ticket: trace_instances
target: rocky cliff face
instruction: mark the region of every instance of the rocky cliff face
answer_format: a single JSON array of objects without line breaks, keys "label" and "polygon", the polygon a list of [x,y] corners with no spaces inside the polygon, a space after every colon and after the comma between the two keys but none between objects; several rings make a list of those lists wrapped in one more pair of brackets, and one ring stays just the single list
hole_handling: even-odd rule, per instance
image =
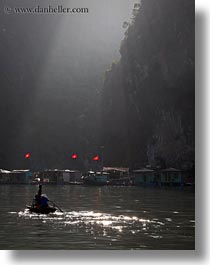
[{"label": "rocky cliff face", "polygon": [[[143,0],[134,6],[132,23],[128,27],[125,33],[125,37],[121,44],[121,60],[117,63],[113,63],[110,70],[106,72],[102,97],[102,142],[104,146],[104,159],[106,164],[125,165],[132,167],[138,167],[146,164],[184,168],[194,167],[194,101],[195,97],[194,76],[194,27],[195,11],[193,1],[189,0]],[[124,23],[126,27],[128,23]]]}]

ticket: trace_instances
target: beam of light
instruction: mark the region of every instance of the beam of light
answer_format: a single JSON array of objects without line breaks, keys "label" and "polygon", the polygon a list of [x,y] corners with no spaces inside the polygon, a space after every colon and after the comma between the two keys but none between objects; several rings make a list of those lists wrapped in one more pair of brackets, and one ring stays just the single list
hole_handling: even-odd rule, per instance
[{"label": "beam of light", "polygon": [[[71,122],[63,116],[68,114],[70,106],[68,101],[74,93],[83,87],[90,90],[96,87],[87,87],[87,80],[95,77],[95,72],[101,69],[101,75],[97,78],[100,80],[108,65],[114,60],[118,60],[120,56],[119,51],[120,43],[123,38],[124,30],[122,25],[125,20],[129,21],[134,1],[127,0],[105,1],[87,0],[73,1],[62,0],[58,2],[66,7],[88,7],[90,12],[87,14],[78,14],[70,15],[64,14],[50,15],[37,15],[37,19],[41,19],[45,16],[45,24],[56,20],[55,27],[51,33],[48,43],[44,47],[42,51],[43,39],[39,40],[40,36],[31,42],[31,56],[34,49],[44,55],[38,72],[36,77],[35,88],[31,91],[30,108],[24,115],[22,125],[16,135],[16,141],[21,148],[22,143],[29,148],[37,149],[37,146],[45,145],[50,137],[57,138],[57,141],[64,141],[62,132],[67,131],[72,136],[72,131]],[[58,125],[53,114],[57,107],[62,114]],[[24,18],[30,32],[30,20],[33,16],[25,15]],[[28,61],[29,68],[33,70],[33,64],[36,59],[30,56],[34,60]],[[46,139],[42,136],[41,132],[49,132],[51,136]],[[48,26],[44,24],[40,31],[44,33]],[[37,121],[41,121],[42,129],[37,125]],[[40,6],[48,4],[39,1]],[[61,130],[56,130],[57,126],[61,126]],[[82,115],[83,111],[81,108],[79,115]],[[50,131],[49,125],[54,124]],[[91,74],[88,69],[92,69]],[[22,84],[28,85],[30,90],[30,84]],[[51,0],[47,3],[52,4]],[[30,46],[29,41],[26,45]],[[95,161],[99,160],[96,157]]]}]

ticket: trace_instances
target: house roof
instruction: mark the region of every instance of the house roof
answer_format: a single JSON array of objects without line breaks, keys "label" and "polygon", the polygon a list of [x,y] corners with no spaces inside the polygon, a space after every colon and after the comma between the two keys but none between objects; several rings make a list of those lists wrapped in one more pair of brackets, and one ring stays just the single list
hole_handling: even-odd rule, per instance
[{"label": "house roof", "polygon": [[113,171],[124,172],[128,172],[129,170],[129,168],[117,167],[103,167],[103,171],[108,171],[106,172]]},{"label": "house roof", "polygon": [[149,172],[147,173],[152,172],[153,172],[155,171],[147,168],[141,168],[143,169],[137,169],[132,171],[135,173],[144,173]]},{"label": "house roof", "polygon": [[18,170],[12,170],[11,173],[23,173],[31,171],[28,169],[20,169]]},{"label": "house roof", "polygon": [[29,169],[25,170],[26,169],[13,170],[11,171],[0,169],[0,173],[5,173],[9,174],[10,172],[10,174],[17,173],[25,173],[31,171]]},{"label": "house roof", "polygon": [[65,169],[46,169],[43,171],[40,172],[65,172],[74,173],[81,172],[79,170],[75,170]]},{"label": "house roof", "polygon": [[0,173],[10,173],[10,171],[2,169],[0,169]]},{"label": "house roof", "polygon": [[161,172],[180,172],[180,170],[175,168],[169,168],[161,170]]}]

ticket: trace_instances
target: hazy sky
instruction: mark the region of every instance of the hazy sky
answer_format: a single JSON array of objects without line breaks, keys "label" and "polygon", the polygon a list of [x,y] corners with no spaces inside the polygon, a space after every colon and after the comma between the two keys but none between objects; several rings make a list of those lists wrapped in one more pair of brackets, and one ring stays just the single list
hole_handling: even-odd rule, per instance
[{"label": "hazy sky", "polygon": [[[1,87],[0,96],[1,100],[0,117],[1,121],[0,154],[0,167],[11,167],[13,162],[17,168],[19,164],[18,157],[21,159],[24,152],[33,151],[39,158],[45,151],[48,158],[49,154],[62,152],[66,149],[70,149],[72,145],[71,141],[81,146],[77,140],[77,135],[85,133],[79,128],[88,123],[88,115],[95,104],[96,94],[102,85],[104,71],[111,65],[112,61],[120,58],[119,50],[121,41],[124,36],[123,21],[131,21],[133,4],[138,1],[128,0],[73,0],[67,1],[57,0],[47,1],[5,0],[0,2],[0,81]],[[6,14],[4,10],[5,6],[10,7],[13,11],[13,7],[33,7],[37,6],[44,7],[61,5],[65,7],[82,7],[90,9],[88,14],[15,14]],[[72,140],[67,144],[70,134]],[[89,137],[93,134],[90,130]],[[54,138],[54,146],[51,145]],[[87,142],[92,140],[83,139]]]}]

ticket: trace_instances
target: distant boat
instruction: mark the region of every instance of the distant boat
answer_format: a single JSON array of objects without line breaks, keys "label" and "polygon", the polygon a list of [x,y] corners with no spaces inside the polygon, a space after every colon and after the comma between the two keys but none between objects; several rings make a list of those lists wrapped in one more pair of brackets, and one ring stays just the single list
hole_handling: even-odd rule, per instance
[{"label": "distant boat", "polygon": [[36,207],[32,205],[26,205],[26,207],[30,210],[28,211],[33,212],[39,214],[45,214],[54,213],[57,209],[57,208],[49,206],[47,207]]},{"label": "distant boat", "polygon": [[89,185],[98,185],[100,186],[107,185],[109,181],[108,182],[108,178],[109,174],[106,172],[102,171],[100,172],[88,171],[87,177],[86,175],[83,180],[84,182],[84,184]]}]

